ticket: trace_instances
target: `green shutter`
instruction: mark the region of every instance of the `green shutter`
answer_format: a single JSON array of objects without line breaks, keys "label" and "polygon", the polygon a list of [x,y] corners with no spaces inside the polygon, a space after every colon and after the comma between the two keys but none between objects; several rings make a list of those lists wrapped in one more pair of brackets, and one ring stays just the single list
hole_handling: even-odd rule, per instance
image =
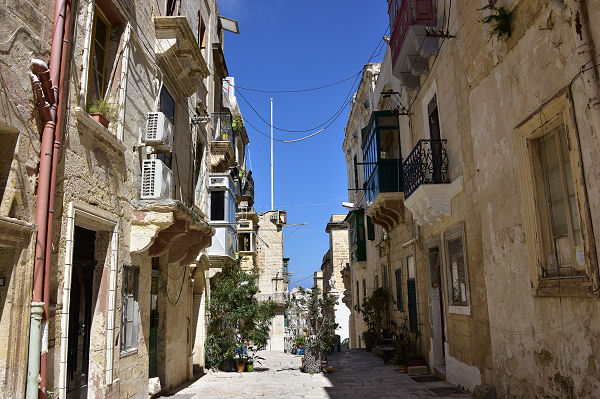
[{"label": "green shutter", "polygon": [[418,333],[418,318],[417,309],[416,290],[416,286],[415,279],[408,279],[407,282],[408,306],[409,316],[410,331],[414,333]]},{"label": "green shutter", "polygon": [[367,234],[368,240],[372,241],[375,240],[375,230],[374,225],[372,221],[371,217],[367,216]]},{"label": "green shutter", "polygon": [[396,292],[396,296],[397,310],[402,311],[403,309],[402,287],[401,273],[401,269],[395,269]]}]

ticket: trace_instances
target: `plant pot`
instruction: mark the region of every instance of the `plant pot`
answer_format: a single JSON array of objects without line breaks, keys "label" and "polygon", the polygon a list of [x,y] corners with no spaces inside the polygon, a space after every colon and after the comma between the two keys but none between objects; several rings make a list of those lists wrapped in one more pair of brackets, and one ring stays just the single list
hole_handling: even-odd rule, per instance
[{"label": "plant pot", "polygon": [[236,365],[238,374],[239,373],[243,373],[246,366],[247,365],[243,362],[237,362]]},{"label": "plant pot", "polygon": [[399,371],[402,373],[406,373],[407,371],[408,366],[405,364],[400,364],[399,366],[398,364]]},{"label": "plant pot", "polygon": [[247,365],[246,363],[245,371],[249,372],[253,372],[254,370],[254,365],[252,363],[248,363]]},{"label": "plant pot", "polygon": [[98,122],[103,126],[106,128],[108,128],[110,122],[103,114],[95,112],[96,113],[91,113],[92,118]]}]

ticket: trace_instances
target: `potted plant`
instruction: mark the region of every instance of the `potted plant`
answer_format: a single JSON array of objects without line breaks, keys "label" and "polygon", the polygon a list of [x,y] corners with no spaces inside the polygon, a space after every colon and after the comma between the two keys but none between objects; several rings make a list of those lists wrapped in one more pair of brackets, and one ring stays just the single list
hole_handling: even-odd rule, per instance
[{"label": "potted plant", "polygon": [[335,330],[337,326],[331,315],[336,300],[331,294],[324,297],[321,290],[317,287],[307,290],[299,286],[299,295],[290,300],[287,306],[299,309],[306,309],[306,316],[308,321],[306,343],[304,356],[302,360],[302,370],[309,373],[317,373],[321,372],[321,364],[323,352],[332,347],[334,342]]},{"label": "potted plant", "polygon": [[412,367],[417,366],[421,366],[425,365],[425,361],[422,355],[421,346],[420,334],[417,332],[409,332],[410,336],[409,341],[410,343],[408,349],[408,364]]},{"label": "potted plant", "polygon": [[407,372],[408,362],[408,355],[407,357],[406,349],[401,346],[397,346],[396,357],[396,363],[398,366],[399,370],[402,374]]},{"label": "potted plant", "polygon": [[368,297],[363,299],[363,304],[359,307],[355,307],[362,315],[367,328],[361,335],[361,337],[366,347],[367,351],[371,351],[375,346],[379,338],[381,338],[379,333],[382,327],[383,316],[386,312],[388,305],[388,292],[383,288],[378,288]]},{"label": "potted plant", "polygon": [[257,355],[256,352],[253,352],[247,356],[246,361],[246,371],[249,372],[253,372],[254,370],[254,363],[262,364],[260,360],[265,360],[264,358]]},{"label": "potted plant", "polygon": [[98,122],[106,128],[108,128],[109,124],[118,120],[118,106],[113,104],[112,97],[109,99],[103,98],[95,101],[90,105],[88,111],[91,116]]},{"label": "potted plant", "polygon": [[246,365],[246,359],[244,358],[237,358],[236,360],[236,364],[237,372],[239,373],[244,372]]}]

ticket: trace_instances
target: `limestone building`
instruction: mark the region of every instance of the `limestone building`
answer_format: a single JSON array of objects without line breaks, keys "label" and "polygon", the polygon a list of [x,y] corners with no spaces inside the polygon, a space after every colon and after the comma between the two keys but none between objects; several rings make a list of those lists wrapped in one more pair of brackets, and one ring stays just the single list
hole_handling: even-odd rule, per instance
[{"label": "limestone building", "polygon": [[271,350],[284,351],[285,347],[285,306],[287,295],[287,279],[284,266],[284,248],[283,227],[287,224],[285,211],[275,210],[258,214],[259,221],[258,225],[256,262],[259,274],[259,291],[258,296],[260,300],[272,299],[277,305],[276,314],[273,319],[267,349]]},{"label": "limestone building", "polygon": [[343,300],[342,295],[344,292],[342,273],[342,269],[349,263],[348,232],[348,225],[344,221],[346,214],[333,214],[330,219],[326,227],[326,231],[329,235],[329,249],[324,256],[321,267],[323,282],[322,292],[324,296],[329,295],[333,296],[336,300],[336,304],[331,315],[338,325],[335,335],[339,335],[341,341],[349,337],[349,324],[350,310]]},{"label": "limestone building", "polygon": [[[485,10],[469,1],[389,0],[390,31],[389,46],[381,66],[367,65],[351,109],[344,142],[350,192],[350,269],[344,271],[346,287],[357,304],[373,289],[383,285],[389,293],[390,309],[386,321],[390,334],[404,322],[421,336],[423,354],[433,372],[470,390],[480,384],[494,384],[500,397],[595,397],[600,390],[593,365],[599,354],[594,341],[600,330],[595,318],[598,308],[597,220],[600,215],[594,189],[598,186],[595,171],[600,147],[596,135],[600,128],[598,63],[599,11],[594,2],[564,1],[491,1]],[[496,31],[481,20],[486,16],[503,14],[508,20],[509,31]],[[363,325],[358,314],[351,315],[351,345],[358,346]]]},{"label": "limestone building", "polygon": [[[22,3],[3,9],[0,31],[8,40],[2,44],[1,72],[4,90],[0,104],[0,133],[3,142],[0,154],[0,210],[2,262],[0,268],[0,390],[6,398],[24,398],[26,389],[35,397],[38,385],[43,397],[51,391],[56,398],[83,397],[148,397],[149,392],[170,388],[192,378],[194,366],[202,367],[203,314],[210,290],[211,265],[204,250],[209,247],[216,229],[210,224],[208,178],[213,159],[243,147],[243,137],[235,149],[223,148],[223,136],[218,137],[221,110],[228,107],[220,86],[227,75],[223,53],[224,30],[237,31],[237,22],[220,16],[216,1],[162,2],[108,0],[104,1],[56,1],[56,22],[52,18],[53,2]],[[95,109],[110,117],[106,126],[92,115]]]}]

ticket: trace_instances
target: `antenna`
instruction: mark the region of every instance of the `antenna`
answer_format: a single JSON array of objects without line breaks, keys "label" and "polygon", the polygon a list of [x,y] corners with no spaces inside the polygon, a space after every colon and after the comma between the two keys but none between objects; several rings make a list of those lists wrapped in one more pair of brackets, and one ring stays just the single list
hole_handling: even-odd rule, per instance
[{"label": "antenna", "polygon": [[270,163],[271,169],[271,210],[274,210],[274,198],[273,191],[274,193],[273,182],[273,98],[270,98],[271,114],[271,121],[270,125],[271,129],[270,146],[271,152],[271,165]]}]

